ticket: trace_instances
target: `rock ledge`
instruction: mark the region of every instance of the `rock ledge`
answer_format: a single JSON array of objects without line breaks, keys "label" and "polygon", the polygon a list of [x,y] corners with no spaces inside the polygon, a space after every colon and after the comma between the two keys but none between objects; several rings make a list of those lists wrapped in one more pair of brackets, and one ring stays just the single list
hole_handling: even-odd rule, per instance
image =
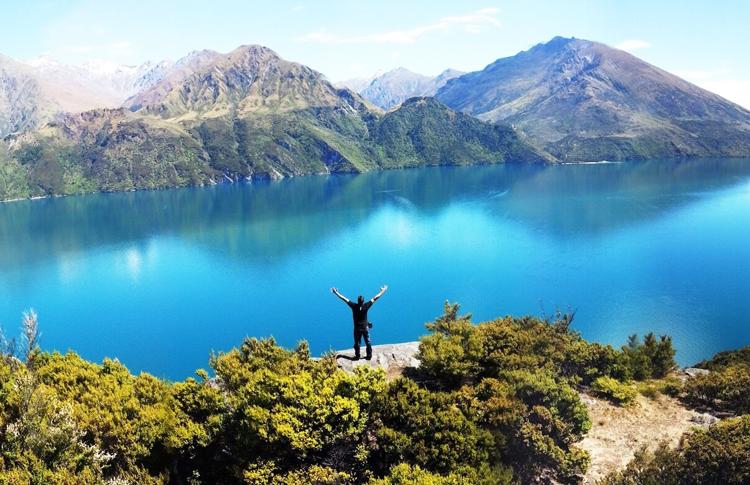
[{"label": "rock ledge", "polygon": [[388,376],[398,376],[407,368],[415,368],[419,366],[419,361],[416,357],[418,352],[419,342],[407,342],[394,344],[376,345],[372,347],[373,351],[372,359],[368,361],[364,357],[365,349],[363,345],[361,352],[363,357],[359,360],[354,360],[354,349],[343,350],[336,353],[337,361],[342,369],[350,372],[355,368],[361,366],[367,366],[384,369]]}]

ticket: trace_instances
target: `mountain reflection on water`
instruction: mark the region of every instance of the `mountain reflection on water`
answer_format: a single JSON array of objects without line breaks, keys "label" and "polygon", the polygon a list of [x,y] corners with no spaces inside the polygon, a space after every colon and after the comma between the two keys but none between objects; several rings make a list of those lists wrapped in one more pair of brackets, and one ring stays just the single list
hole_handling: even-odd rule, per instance
[{"label": "mountain reflection on water", "polygon": [[346,310],[326,293],[333,283],[352,296],[389,282],[393,290],[373,310],[378,342],[412,340],[424,332],[423,323],[438,314],[445,299],[460,302],[479,319],[507,313],[537,313],[567,307],[579,309],[574,326],[588,338],[619,344],[630,333],[653,329],[675,335],[679,361],[686,363],[727,347],[750,343],[742,301],[750,290],[746,276],[750,267],[750,161],[722,159],[562,166],[508,165],[397,170],[356,175],[322,176],[204,188],[93,195],[0,204],[0,323],[14,331],[22,310],[33,306],[40,314],[45,348],[74,349],[92,360],[115,355],[134,369],[179,378],[206,364],[210,349],[222,350],[238,344],[245,335],[273,335],[286,346],[307,338],[315,352],[351,345]]}]

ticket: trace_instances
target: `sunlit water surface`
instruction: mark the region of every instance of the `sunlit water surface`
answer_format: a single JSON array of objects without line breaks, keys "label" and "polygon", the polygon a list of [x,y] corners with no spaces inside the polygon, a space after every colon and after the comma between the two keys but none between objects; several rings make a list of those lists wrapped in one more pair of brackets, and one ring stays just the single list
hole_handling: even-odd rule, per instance
[{"label": "sunlit water surface", "polygon": [[237,346],[245,336],[272,336],[288,347],[305,338],[315,354],[352,345],[349,310],[328,292],[333,285],[352,298],[361,292],[368,298],[385,282],[392,288],[371,310],[375,344],[413,340],[425,332],[423,324],[441,313],[443,300],[456,301],[478,321],[505,314],[553,314],[556,309],[577,309],[574,326],[585,338],[620,345],[630,333],[652,331],[673,335],[681,364],[692,363],[717,351],[750,343],[750,160],[697,160],[550,167],[514,165],[391,171],[354,176],[303,177],[284,181],[148,192],[92,195],[0,204],[0,321],[8,334],[16,333],[23,309],[34,308],[40,316],[43,348],[76,351],[91,360],[115,356],[133,370],[179,379],[208,364],[209,353]]}]

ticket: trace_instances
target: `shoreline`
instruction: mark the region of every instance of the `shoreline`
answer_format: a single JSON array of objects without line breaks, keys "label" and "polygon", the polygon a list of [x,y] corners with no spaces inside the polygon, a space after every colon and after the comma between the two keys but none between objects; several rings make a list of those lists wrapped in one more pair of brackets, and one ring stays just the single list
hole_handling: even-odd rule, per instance
[{"label": "shoreline", "polygon": [[357,172],[324,172],[301,174],[294,174],[273,176],[269,174],[254,176],[250,175],[233,179],[225,174],[218,180],[212,180],[206,183],[148,188],[133,188],[118,190],[98,190],[68,194],[49,194],[24,198],[0,199],[0,203],[71,197],[101,194],[116,194],[140,192],[149,192],[186,189],[196,189],[220,186],[245,185],[251,185],[257,182],[262,183],[276,183],[291,179],[303,177],[342,176],[356,176],[380,172],[403,170],[415,170],[433,168],[462,168],[469,169],[473,167],[501,166],[508,164],[521,164],[531,166],[546,167],[559,165],[559,162],[542,163],[538,162],[526,162],[514,160],[493,162],[465,164],[432,164],[417,166],[391,167],[383,167]]},{"label": "shoreline", "polygon": [[300,174],[280,175],[276,177],[269,175],[239,177],[235,180],[225,174],[223,178],[200,184],[183,185],[147,188],[134,188],[118,190],[98,190],[68,194],[51,194],[28,197],[18,197],[7,199],[0,199],[0,204],[24,201],[89,195],[96,194],[110,194],[134,192],[202,188],[223,185],[251,184],[256,181],[263,182],[277,182],[298,177],[329,176],[354,176],[377,172],[381,172],[397,170],[409,170],[446,167],[453,168],[467,168],[511,164],[523,164],[531,166],[547,167],[587,165],[616,165],[654,161],[671,162],[697,161],[702,160],[745,160],[750,162],[750,157],[715,157],[685,156],[663,159],[579,161],[529,162],[513,160],[484,163],[462,164],[430,164],[418,166],[390,167],[380,167],[375,169],[358,172],[327,172]]},{"label": "shoreline", "polygon": [[[25,198],[16,198],[0,200],[0,203],[10,203],[24,201],[30,201],[50,198],[57,197],[65,197],[64,195],[60,196],[48,195],[42,195],[40,196],[36,196]],[[84,195],[82,194],[73,194],[76,195]]]}]

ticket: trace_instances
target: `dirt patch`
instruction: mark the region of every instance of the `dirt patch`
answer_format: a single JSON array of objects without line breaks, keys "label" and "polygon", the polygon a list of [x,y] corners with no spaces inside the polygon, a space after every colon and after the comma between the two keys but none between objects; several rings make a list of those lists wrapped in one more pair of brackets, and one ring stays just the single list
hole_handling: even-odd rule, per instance
[{"label": "dirt patch", "polygon": [[585,394],[580,395],[586,405],[592,422],[591,430],[578,445],[589,452],[591,456],[591,464],[584,480],[583,484],[594,484],[605,475],[613,470],[622,469],[633,457],[636,450],[645,445],[652,449],[663,441],[667,441],[671,446],[675,446],[683,434],[690,429],[697,426],[704,426],[707,421],[706,416],[698,412],[687,409],[676,399],[662,395],[652,400],[639,394],[634,404],[628,407],[619,407],[607,401]]}]

